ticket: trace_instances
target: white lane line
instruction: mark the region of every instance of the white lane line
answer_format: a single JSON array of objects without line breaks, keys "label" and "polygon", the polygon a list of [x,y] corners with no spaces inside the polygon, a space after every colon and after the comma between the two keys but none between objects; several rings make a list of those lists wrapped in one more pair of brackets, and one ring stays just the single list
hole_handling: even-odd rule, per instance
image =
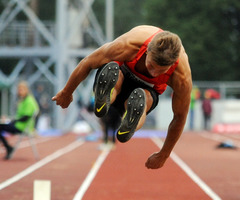
[{"label": "white lane line", "polygon": [[[27,139],[23,141],[22,140],[18,148],[18,149],[27,148],[25,147],[30,147],[31,145],[29,141],[27,141]],[[55,138],[41,138],[39,139],[35,139],[34,142],[36,144],[38,144],[46,142],[50,140],[52,140]],[[5,149],[4,147],[0,147],[0,154],[3,153],[5,153]]]},{"label": "white lane line", "polygon": [[48,156],[34,164],[24,170],[11,178],[1,183],[0,184],[0,190],[1,190],[18,181],[36,170],[47,164],[52,161],[69,152],[75,149],[80,146],[85,142],[81,141],[74,141],[74,142],[63,148],[58,150],[52,154]]},{"label": "white lane line", "polygon": [[[21,141],[21,142],[18,149],[25,148],[31,146],[30,142],[26,140],[29,140],[27,139],[23,141]],[[52,138],[42,138],[38,139],[35,139],[34,142],[36,144],[44,143],[45,142],[54,139]]]},{"label": "white lane line", "polygon": [[[206,183],[198,177],[186,163],[182,160],[173,152],[172,152],[170,157],[171,157],[174,162],[192,179],[206,194],[214,200],[221,200],[221,199]],[[159,138],[151,138],[156,145],[160,148],[162,147],[163,143]]]},{"label": "white lane line", "polygon": [[109,148],[105,148],[99,156],[94,165],[88,174],[86,178],[75,195],[73,199],[74,200],[81,200],[91,183],[95,177],[97,173],[104,161],[108,155],[110,151]]}]

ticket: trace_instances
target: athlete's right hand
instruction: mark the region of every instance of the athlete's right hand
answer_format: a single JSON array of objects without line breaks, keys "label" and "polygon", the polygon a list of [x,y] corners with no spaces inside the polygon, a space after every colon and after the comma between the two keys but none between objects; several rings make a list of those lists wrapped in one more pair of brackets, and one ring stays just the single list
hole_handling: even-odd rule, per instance
[{"label": "athlete's right hand", "polygon": [[56,101],[56,105],[58,105],[62,107],[63,109],[68,107],[69,105],[73,100],[73,95],[71,94],[72,95],[68,95],[62,90],[60,91],[53,97],[52,96],[52,101]]}]

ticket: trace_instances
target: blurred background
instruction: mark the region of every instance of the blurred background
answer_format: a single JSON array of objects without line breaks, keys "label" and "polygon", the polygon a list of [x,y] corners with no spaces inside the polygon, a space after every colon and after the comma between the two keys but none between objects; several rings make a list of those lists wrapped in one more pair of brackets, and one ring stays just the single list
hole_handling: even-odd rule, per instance
[{"label": "blurred background", "polygon": [[[15,114],[16,88],[18,80],[26,80],[29,84],[33,93],[40,105],[41,114],[38,124],[40,130],[53,129],[69,130],[79,121],[85,121],[94,129],[98,128],[98,121],[87,110],[92,94],[92,85],[95,72],[93,71],[90,75],[78,88],[74,94],[74,101],[68,109],[63,110],[54,105],[51,99],[65,84],[69,76],[79,61],[98,47],[122,34],[137,25],[146,24],[158,26],[165,30],[169,30],[178,34],[181,38],[189,59],[192,71],[193,83],[192,99],[186,129],[197,130],[207,129],[220,132],[224,130],[240,131],[240,40],[240,0],[204,0],[198,1],[184,0],[180,1],[174,0],[170,3],[166,0],[123,0],[119,1],[107,0],[0,0],[0,115],[10,117]],[[170,88],[161,96],[158,107],[148,117],[145,127],[166,130],[172,117],[171,104],[171,89]],[[204,98],[210,100],[210,117],[209,124],[206,128],[203,107]]]}]

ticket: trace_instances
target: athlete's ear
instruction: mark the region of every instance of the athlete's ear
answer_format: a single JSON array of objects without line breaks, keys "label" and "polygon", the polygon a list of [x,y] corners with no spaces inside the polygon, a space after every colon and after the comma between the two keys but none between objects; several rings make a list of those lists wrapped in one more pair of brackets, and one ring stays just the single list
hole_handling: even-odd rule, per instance
[{"label": "athlete's ear", "polygon": [[145,53],[148,54],[149,50],[149,47],[147,47],[147,49]]}]

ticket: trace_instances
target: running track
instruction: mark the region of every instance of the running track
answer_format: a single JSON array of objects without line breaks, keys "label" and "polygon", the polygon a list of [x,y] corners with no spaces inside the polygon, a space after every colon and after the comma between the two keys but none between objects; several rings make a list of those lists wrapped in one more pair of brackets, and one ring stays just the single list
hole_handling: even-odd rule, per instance
[{"label": "running track", "polygon": [[[77,135],[70,133],[58,137],[40,138],[36,139],[38,150],[41,156],[40,160],[35,161],[30,147],[25,143],[16,153],[12,160],[8,161],[0,160],[0,200],[33,200],[33,184],[34,180],[51,180],[51,200],[75,200],[79,199],[88,200],[169,200],[204,200],[213,199],[240,200],[240,158],[239,149],[235,150],[229,149],[217,149],[216,146],[221,142],[231,139],[237,147],[240,147],[240,135],[236,134],[222,134],[185,132],[182,136],[164,167],[158,170],[149,170],[145,168],[144,164],[149,155],[159,149],[162,143],[162,138],[146,138],[135,137],[125,144],[117,143],[116,148],[110,151],[107,149],[103,150],[99,150],[100,141],[86,141],[79,139]],[[0,151],[0,156],[4,158],[4,152]],[[14,142],[14,137],[12,137],[10,142]]]}]

